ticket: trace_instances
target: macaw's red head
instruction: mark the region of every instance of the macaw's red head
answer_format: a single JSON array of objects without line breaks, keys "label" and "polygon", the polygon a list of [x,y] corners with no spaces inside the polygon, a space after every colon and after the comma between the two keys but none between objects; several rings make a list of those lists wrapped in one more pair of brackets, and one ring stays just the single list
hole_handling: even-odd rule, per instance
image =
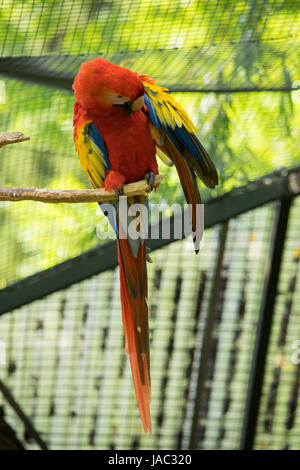
[{"label": "macaw's red head", "polygon": [[113,64],[102,58],[96,58],[90,61],[82,63],[73,84],[73,88],[75,92],[75,98],[91,117],[95,116],[112,117],[121,113],[129,114],[133,111],[140,109],[143,105],[144,86],[137,73],[123,67]]}]

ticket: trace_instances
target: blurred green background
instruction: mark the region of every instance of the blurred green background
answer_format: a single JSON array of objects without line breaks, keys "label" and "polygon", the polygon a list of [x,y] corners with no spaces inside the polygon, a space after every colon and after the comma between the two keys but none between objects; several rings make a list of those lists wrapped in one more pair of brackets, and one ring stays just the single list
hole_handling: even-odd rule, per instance
[{"label": "blurred green background", "polygon": [[[203,144],[210,154],[220,174],[220,184],[214,191],[200,186],[204,202],[280,168],[300,165],[300,115],[300,0],[64,0],[0,0],[0,132],[21,131],[30,136],[30,141],[0,148],[0,185],[76,189],[90,187],[73,147],[72,126],[72,109],[74,102],[71,84],[81,62],[99,56],[153,77],[161,85],[169,88],[174,97],[188,112],[197,126]],[[167,448],[188,447],[195,394],[195,380],[210,294],[220,226],[206,231],[204,250],[195,258],[190,240],[177,242],[153,254],[154,266],[149,267],[152,350],[154,435],[150,438],[142,436],[127,361],[123,352],[123,335],[121,327],[117,271],[108,271],[1,317],[1,339],[7,343],[8,367],[2,370],[4,379],[52,448]],[[230,221],[222,273],[222,282],[206,398],[199,420],[199,448],[238,448],[252,355],[274,214],[273,203]],[[64,204],[54,205],[30,202],[0,203],[0,238],[1,242],[0,289],[82,253],[104,242],[95,235],[101,216],[96,204]],[[300,420],[298,401],[299,368],[290,362],[291,345],[299,336],[299,203],[297,199],[291,213],[268,359],[256,441],[256,448],[299,448]],[[161,172],[168,174],[151,198],[152,202],[184,203],[184,196],[175,171],[161,164]],[[11,411],[7,410],[9,420],[22,436],[23,428]],[[287,417],[296,402],[293,426],[287,425]],[[280,339],[282,329],[287,335]]]},{"label": "blurred green background", "polygon": [[[72,142],[72,108],[74,101],[72,92],[33,83],[50,76],[54,86],[62,76],[71,83],[81,62],[101,53],[106,58],[143,73],[150,74],[162,85],[177,91],[174,96],[193,118],[203,142],[220,172],[221,185],[215,190],[201,189],[204,201],[282,166],[291,166],[299,162],[300,118],[299,93],[296,89],[299,78],[300,49],[299,44],[300,9],[297,1],[125,1],[27,1],[5,0],[0,2],[0,70],[6,91],[6,104],[0,104],[0,133],[21,129],[32,141],[1,149],[0,172],[1,185],[67,188],[83,188],[90,186],[79,164]],[[100,213],[95,217],[96,205],[48,206],[31,203],[5,204],[1,205],[0,235],[6,256],[0,267],[0,286],[5,287],[8,283],[53,265],[98,244],[95,228]],[[169,174],[153,197],[152,201],[183,202],[184,197],[174,168],[170,170],[162,165],[160,170]],[[31,74],[31,81],[25,80],[27,74]]]}]

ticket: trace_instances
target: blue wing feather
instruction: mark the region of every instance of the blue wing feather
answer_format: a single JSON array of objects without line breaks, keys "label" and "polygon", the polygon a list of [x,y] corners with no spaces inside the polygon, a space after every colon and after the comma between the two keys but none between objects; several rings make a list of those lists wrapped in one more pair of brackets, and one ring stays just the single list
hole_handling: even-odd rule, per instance
[{"label": "blue wing feather", "polygon": [[176,123],[174,129],[170,126],[167,125],[160,120],[159,119],[155,109],[151,102],[151,101],[147,94],[145,94],[144,99],[146,105],[149,111],[150,117],[154,125],[158,128],[162,128],[168,135],[179,152],[182,152],[183,148],[183,145],[188,149],[197,161],[201,167],[204,172],[205,166],[197,148],[193,142],[191,135],[183,125],[180,128]]},{"label": "blue wing feather", "polygon": [[208,154],[200,142],[196,128],[191,121],[186,113],[164,89],[152,83],[144,82],[145,90],[144,101],[149,113],[149,117],[156,128],[168,137],[179,153],[185,159],[207,186],[214,187],[218,182],[218,176],[215,167]]},{"label": "blue wing feather", "polygon": [[110,164],[107,151],[102,138],[98,131],[97,127],[96,126],[93,122],[90,122],[89,125],[88,130],[88,134],[90,138],[99,149],[103,155],[103,157],[105,161],[107,169],[111,168],[110,167]]}]

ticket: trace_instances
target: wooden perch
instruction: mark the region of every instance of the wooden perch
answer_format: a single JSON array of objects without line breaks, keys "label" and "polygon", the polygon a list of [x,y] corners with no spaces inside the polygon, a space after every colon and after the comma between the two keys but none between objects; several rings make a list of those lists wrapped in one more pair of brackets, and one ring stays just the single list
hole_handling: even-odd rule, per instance
[{"label": "wooden perch", "polygon": [[11,133],[6,133],[2,135],[0,135],[0,148],[8,144],[11,144],[21,142],[28,140],[30,140],[30,137],[24,135],[23,133],[19,132],[9,132]]},{"label": "wooden perch", "polygon": [[[118,199],[118,196],[113,192],[109,192],[102,189],[66,190],[39,188],[4,187],[0,187],[0,201],[19,201],[30,200],[48,203],[71,203],[94,202],[107,202]],[[138,195],[146,195],[151,189],[145,180],[124,185],[124,195],[128,197]],[[0,148],[5,145],[25,141],[31,139],[20,132],[13,132],[0,135]],[[155,178],[155,186],[159,185],[165,175],[157,175]]]},{"label": "wooden perch", "polygon": [[[33,188],[5,187],[0,187],[0,201],[18,201],[31,200],[49,203],[71,203],[94,202],[107,202],[118,199],[117,195],[113,192],[109,192],[103,189],[64,190],[55,189]],[[138,195],[146,195],[150,190],[148,183],[144,180],[124,185],[124,195],[128,197]],[[155,179],[155,186],[159,185],[165,175],[157,175]]]}]

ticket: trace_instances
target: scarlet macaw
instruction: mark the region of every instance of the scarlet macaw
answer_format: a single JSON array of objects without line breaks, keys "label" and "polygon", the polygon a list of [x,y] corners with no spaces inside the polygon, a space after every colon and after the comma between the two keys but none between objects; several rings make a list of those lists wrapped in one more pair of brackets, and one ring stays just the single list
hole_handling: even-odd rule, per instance
[{"label": "scarlet macaw", "polygon": [[[195,172],[209,188],[213,188],[218,182],[218,176],[214,165],[198,138],[196,129],[186,113],[172,97],[166,88],[160,87],[148,75],[142,75],[120,66],[115,65],[102,58],[97,58],[82,64],[73,84],[76,101],[74,107],[74,142],[81,164],[95,188],[102,187],[110,191],[114,190],[121,194],[123,184],[138,181],[146,178],[153,189],[154,176],[158,173],[156,154],[167,163],[175,164],[187,201],[191,205],[192,227],[195,232],[196,225],[196,205],[201,203]],[[151,396],[147,291],[146,244],[142,238],[137,240],[123,239],[118,236],[119,221],[117,216],[115,229],[117,234],[118,258],[120,274],[120,283],[122,318],[125,336],[125,349],[130,359],[135,391],[141,418],[145,432],[152,432],[150,412],[150,400]],[[145,197],[134,197],[127,204],[145,201]]]}]

